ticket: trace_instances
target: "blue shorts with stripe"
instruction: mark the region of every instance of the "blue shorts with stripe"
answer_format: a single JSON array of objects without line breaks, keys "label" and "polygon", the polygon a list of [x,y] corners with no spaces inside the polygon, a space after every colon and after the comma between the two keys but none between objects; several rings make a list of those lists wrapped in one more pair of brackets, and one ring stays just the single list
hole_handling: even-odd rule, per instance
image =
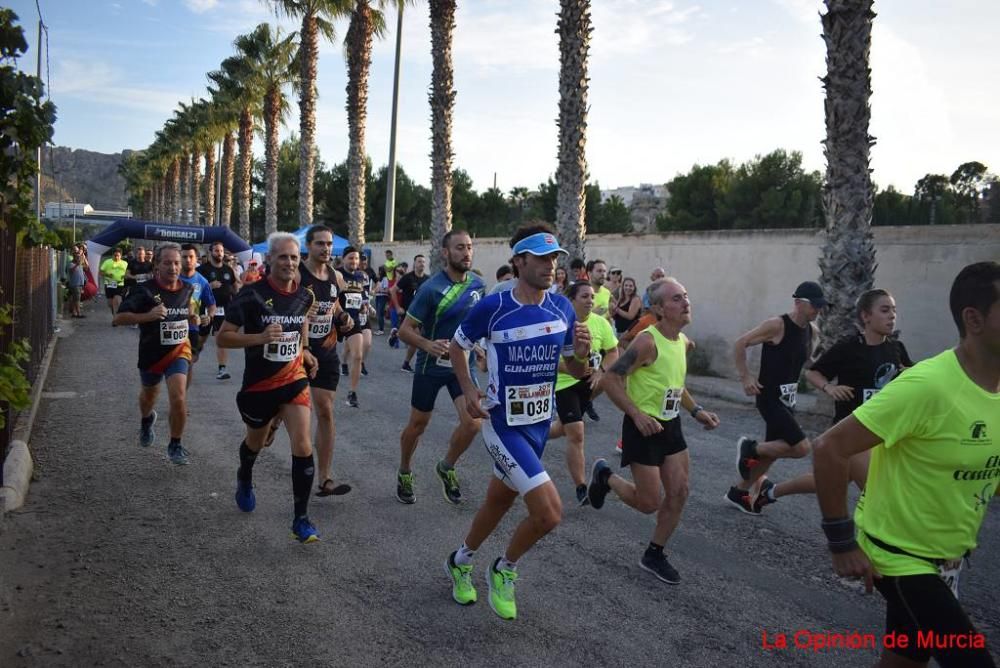
[{"label": "blue shorts with stripe", "polygon": [[507,425],[503,407],[490,411],[490,418],[483,421],[481,433],[487,450],[494,461],[494,474],[512,489],[523,495],[551,480],[541,461],[548,435],[551,420],[547,419],[534,424],[514,427]]}]

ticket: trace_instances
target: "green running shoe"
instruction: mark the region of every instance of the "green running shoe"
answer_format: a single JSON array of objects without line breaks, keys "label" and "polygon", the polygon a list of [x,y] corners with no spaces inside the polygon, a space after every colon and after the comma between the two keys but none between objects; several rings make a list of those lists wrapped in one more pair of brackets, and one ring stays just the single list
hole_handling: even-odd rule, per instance
[{"label": "green running shoe", "polygon": [[412,473],[405,473],[397,472],[397,488],[396,497],[399,502],[405,504],[413,504],[415,501],[415,496],[413,488],[414,477]]},{"label": "green running shoe", "polygon": [[456,505],[460,504],[462,500],[461,493],[457,476],[455,469],[442,461],[437,464],[435,471],[441,482],[443,487],[443,492],[445,500],[452,504]]},{"label": "green running shoe", "polygon": [[471,580],[472,564],[460,565],[455,564],[454,558],[457,552],[452,552],[449,556],[446,562],[446,571],[449,575],[453,584],[452,595],[454,600],[461,605],[467,606],[476,603],[477,599],[477,592]]},{"label": "green running shoe", "polygon": [[517,614],[514,590],[514,585],[517,578],[517,572],[509,570],[496,570],[501,558],[497,558],[490,567],[487,577],[489,588],[489,602],[492,609],[497,615],[504,619],[511,620],[516,619]]}]

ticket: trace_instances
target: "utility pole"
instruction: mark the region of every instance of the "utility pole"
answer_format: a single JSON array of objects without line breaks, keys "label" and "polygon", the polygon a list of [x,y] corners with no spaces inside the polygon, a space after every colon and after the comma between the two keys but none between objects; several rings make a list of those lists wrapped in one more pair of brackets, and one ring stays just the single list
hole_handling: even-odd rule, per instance
[{"label": "utility pole", "polygon": [[[41,170],[42,150],[40,145],[36,151],[36,216],[39,223],[42,219],[41,208],[41,191],[42,183]],[[38,26],[37,57],[37,76],[40,82],[42,79],[42,37],[44,25],[39,17]]]},{"label": "utility pole", "polygon": [[389,163],[387,173],[387,190],[383,242],[389,243],[394,241],[394,211],[396,176],[396,147],[398,104],[401,52],[401,38],[403,22],[403,2],[398,5],[394,76],[390,139],[390,146]]}]

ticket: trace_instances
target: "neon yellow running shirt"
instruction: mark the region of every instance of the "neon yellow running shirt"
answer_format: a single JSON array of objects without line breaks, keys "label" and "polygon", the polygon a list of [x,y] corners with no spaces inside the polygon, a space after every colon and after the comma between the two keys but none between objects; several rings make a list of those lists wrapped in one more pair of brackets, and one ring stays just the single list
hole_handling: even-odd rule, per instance
[{"label": "neon yellow running shirt", "polygon": [[653,338],[657,351],[657,356],[652,364],[638,369],[627,377],[627,394],[639,410],[661,421],[666,421],[676,418],[679,414],[686,375],[686,356],[688,339],[682,332],[676,340],[667,339],[656,328],[654,324],[639,333],[649,333]]},{"label": "neon yellow running shirt", "polygon": [[594,290],[593,305],[593,314],[606,318],[609,310],[612,295],[609,289],[603,285]]},{"label": "neon yellow running shirt", "polygon": [[[590,367],[595,370],[600,366],[604,353],[613,349],[618,345],[618,340],[613,329],[608,321],[601,317],[591,314],[585,322],[591,335],[591,350],[589,362]],[[555,388],[557,392],[572,386],[582,381],[567,373],[559,371]]]},{"label": "neon yellow running shirt", "polygon": [[102,262],[99,269],[100,273],[104,278],[106,283],[111,282],[116,284],[116,286],[122,284],[124,279],[128,264],[125,260],[116,261],[112,258],[108,258]]},{"label": "neon yellow running shirt", "polygon": [[891,576],[937,573],[934,565],[922,559],[892,553],[874,545],[865,533],[914,555],[935,559],[957,559],[977,545],[977,536],[989,503],[1000,481],[1000,393],[989,393],[973,382],[962,369],[953,350],[948,350],[905,371],[876,395],[856,409],[852,415],[884,442],[872,450],[866,488],[855,512],[859,544],[880,573]]}]

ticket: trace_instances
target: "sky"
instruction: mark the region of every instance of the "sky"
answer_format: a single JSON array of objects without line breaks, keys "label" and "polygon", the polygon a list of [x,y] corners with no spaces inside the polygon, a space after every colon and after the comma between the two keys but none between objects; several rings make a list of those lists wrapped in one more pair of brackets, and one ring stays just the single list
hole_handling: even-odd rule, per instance
[{"label": "sky", "polygon": [[[608,189],[644,183],[664,183],[696,164],[714,163],[725,157],[739,163],[778,148],[802,152],[806,169],[823,171],[824,95],[819,78],[826,72],[819,0],[593,0],[587,157],[591,180]],[[48,31],[48,60],[42,64],[58,114],[54,141],[58,145],[109,153],[147,147],[180,102],[206,96],[206,74],[233,52],[232,41],[265,20],[295,31],[297,22],[274,16],[273,3],[255,0],[37,0]],[[909,193],[924,173],[951,173],[960,163],[977,160],[1000,173],[1000,43],[993,34],[1000,23],[1000,2],[989,0],[876,0],[871,61],[873,84],[871,132],[876,138],[871,160],[875,184]],[[557,165],[558,64],[557,0],[458,0],[453,54],[457,95],[453,129],[454,165],[469,172],[478,191],[496,184],[505,193],[518,185],[532,189],[555,173]],[[404,11],[397,162],[416,182],[427,185],[430,175],[430,41],[426,0],[417,0]],[[340,22],[335,39],[320,46],[317,145],[326,165],[342,162],[347,156],[346,73],[342,44],[347,22]],[[385,37],[375,42],[369,86],[367,150],[376,167],[388,162],[396,13],[389,9]],[[7,0],[25,27],[31,49],[18,65],[35,72],[38,12],[34,0]],[[283,137],[298,129],[297,103],[293,97]]]}]

